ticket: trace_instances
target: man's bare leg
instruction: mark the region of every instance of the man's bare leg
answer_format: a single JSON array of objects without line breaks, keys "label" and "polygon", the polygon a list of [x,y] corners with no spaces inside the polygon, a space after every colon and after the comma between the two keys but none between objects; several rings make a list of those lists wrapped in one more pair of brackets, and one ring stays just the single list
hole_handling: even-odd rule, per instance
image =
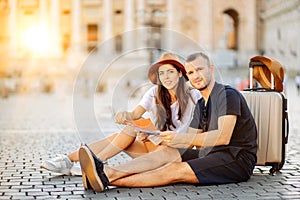
[{"label": "man's bare leg", "polygon": [[180,162],[181,161],[181,157],[179,152],[177,149],[166,146],[159,146],[156,150],[148,153],[142,156],[136,158],[124,164],[114,167],[110,167],[106,165],[105,166],[104,170],[107,175],[108,176],[110,181],[114,181],[120,178],[125,177],[130,175],[144,172],[159,168],[159,167],[163,166],[168,163],[176,162]]},{"label": "man's bare leg", "polygon": [[194,184],[198,184],[198,180],[188,163],[184,162],[174,162],[172,163],[168,163],[160,168],[145,172],[131,175],[126,177],[121,178],[114,181],[110,182],[110,185],[118,186],[123,187],[151,187],[167,185],[175,183],[182,182]]}]

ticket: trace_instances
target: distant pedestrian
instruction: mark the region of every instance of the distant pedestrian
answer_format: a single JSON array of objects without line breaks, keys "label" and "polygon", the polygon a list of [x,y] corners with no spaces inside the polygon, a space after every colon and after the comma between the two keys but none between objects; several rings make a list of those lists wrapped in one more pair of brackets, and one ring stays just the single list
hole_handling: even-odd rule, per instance
[{"label": "distant pedestrian", "polygon": [[297,73],[297,74],[295,78],[296,85],[298,94],[300,94],[300,73]]}]

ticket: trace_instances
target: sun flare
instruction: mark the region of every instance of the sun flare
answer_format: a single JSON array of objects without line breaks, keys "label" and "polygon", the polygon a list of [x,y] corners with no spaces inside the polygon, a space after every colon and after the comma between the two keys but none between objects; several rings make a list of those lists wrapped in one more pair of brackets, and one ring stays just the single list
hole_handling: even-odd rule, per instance
[{"label": "sun flare", "polygon": [[25,30],[22,35],[22,41],[24,48],[25,48],[33,53],[40,55],[42,54],[46,54],[50,51],[51,47],[51,37],[49,33],[49,32],[45,26],[34,26]]}]

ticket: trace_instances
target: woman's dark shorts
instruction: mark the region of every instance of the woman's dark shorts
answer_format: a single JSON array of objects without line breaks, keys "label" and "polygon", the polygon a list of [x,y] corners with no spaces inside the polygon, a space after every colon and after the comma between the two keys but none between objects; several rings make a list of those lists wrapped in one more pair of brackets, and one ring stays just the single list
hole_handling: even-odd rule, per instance
[{"label": "woman's dark shorts", "polygon": [[251,154],[244,151],[239,152],[235,158],[229,150],[220,151],[214,152],[210,152],[204,156],[200,155],[202,152],[198,150],[192,149],[178,149],[181,154],[182,161],[188,163],[196,175],[200,185],[222,184],[231,183],[243,182],[248,180],[252,174],[255,164],[255,156]]}]

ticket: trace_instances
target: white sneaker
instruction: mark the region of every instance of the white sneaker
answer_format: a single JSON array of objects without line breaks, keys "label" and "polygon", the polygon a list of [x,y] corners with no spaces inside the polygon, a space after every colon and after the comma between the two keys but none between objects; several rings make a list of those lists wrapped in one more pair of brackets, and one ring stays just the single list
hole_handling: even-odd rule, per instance
[{"label": "white sneaker", "polygon": [[76,176],[82,176],[82,174],[81,167],[79,162],[74,162],[73,165],[70,170],[71,175]]},{"label": "white sneaker", "polygon": [[58,155],[58,156],[53,158],[49,160],[44,161],[40,166],[40,167],[48,170],[54,172],[60,173],[65,175],[69,175],[71,174],[70,170],[73,166],[74,165],[72,161],[65,155]]}]

